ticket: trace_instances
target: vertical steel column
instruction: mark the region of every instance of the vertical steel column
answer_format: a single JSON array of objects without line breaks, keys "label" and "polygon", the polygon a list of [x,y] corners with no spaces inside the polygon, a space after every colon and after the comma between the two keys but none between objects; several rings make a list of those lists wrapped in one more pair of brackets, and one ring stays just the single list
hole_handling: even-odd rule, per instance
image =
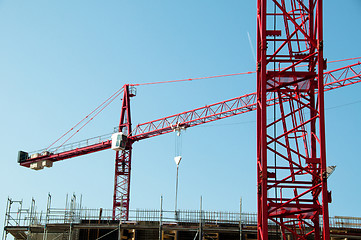
[{"label": "vertical steel column", "polygon": [[[120,152],[116,151],[115,168],[114,193],[113,198],[113,219],[119,219],[128,220],[129,216],[130,190],[130,180],[131,166],[132,146],[132,142],[128,141],[126,149]],[[129,91],[129,85],[124,85],[124,93],[119,126],[118,132],[122,132],[130,137],[132,131],[131,126],[130,101],[130,97],[134,96]]]},{"label": "vertical steel column", "polygon": [[200,220],[199,218],[199,240],[202,240],[203,238],[203,222],[202,224],[203,220],[202,207],[202,195],[200,198],[200,210],[199,214],[200,212],[199,216]]},{"label": "vertical steel column", "polygon": [[324,239],[330,239],[329,218],[329,214],[328,205],[331,201],[331,193],[327,189],[327,175],[326,168],[327,170],[326,157],[326,151],[325,128],[324,100],[324,82],[323,78],[324,74],[323,72],[326,68],[326,61],[323,57],[323,5],[322,0],[317,1],[317,6],[316,10],[318,27],[317,29],[318,41],[317,43],[318,47],[318,97],[320,117],[319,125],[320,137],[320,160],[322,179],[322,187],[321,185],[322,193],[322,204],[321,213],[323,217],[323,235]]},{"label": "vertical steel column", "polygon": [[242,240],[242,198],[240,198],[240,217],[239,215],[240,219],[239,223],[240,233],[240,240]]},{"label": "vertical steel column", "polygon": [[[285,240],[289,234],[294,239],[329,239],[329,227],[328,204],[330,200],[330,194],[327,189],[325,134],[324,97],[323,71],[326,64],[323,58],[323,43],[322,0],[258,0],[257,17],[257,149],[258,239],[268,240],[268,223],[273,221],[280,230]],[[276,96],[273,102],[269,101],[272,94]],[[322,232],[320,226],[322,220]]]},{"label": "vertical steel column", "polygon": [[160,201],[160,207],[159,222],[159,240],[162,240],[163,238],[162,234],[163,232],[162,226],[163,222],[162,223],[163,219],[163,196],[161,196]]},{"label": "vertical steel column", "polygon": [[267,149],[266,145],[267,135],[266,127],[267,123],[266,114],[267,109],[266,86],[266,73],[267,63],[266,54],[267,50],[266,31],[266,0],[258,0],[257,17],[257,192],[258,200],[257,204],[258,220],[258,225],[257,238],[259,239],[268,240],[268,222],[267,199]]},{"label": "vertical steel column", "polygon": [[[3,233],[2,240],[6,240],[7,239],[8,231],[6,230],[5,229],[6,226],[9,226],[10,214],[11,207],[12,201],[8,196],[8,198],[6,208],[5,218],[4,223],[4,228]],[[20,220],[19,223],[20,225]],[[18,215],[20,215],[19,213]]]}]

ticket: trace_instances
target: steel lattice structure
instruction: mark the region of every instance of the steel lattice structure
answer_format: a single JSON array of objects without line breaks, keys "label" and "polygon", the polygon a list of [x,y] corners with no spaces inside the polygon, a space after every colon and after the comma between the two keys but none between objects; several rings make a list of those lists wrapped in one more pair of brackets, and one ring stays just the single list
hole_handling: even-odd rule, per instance
[{"label": "steel lattice structure", "polygon": [[[328,204],[331,198],[327,188],[324,105],[324,87],[323,72],[326,66],[326,62],[323,57],[322,0],[258,0],[257,27],[257,64],[257,140],[258,230],[258,239],[268,240],[268,230],[270,222],[279,227],[284,240],[287,233],[293,234],[293,239],[307,239],[311,236],[315,239],[329,239],[329,227]],[[275,104],[271,107],[268,102],[268,95],[273,95]]]},{"label": "steel lattice structure", "polygon": [[[130,190],[131,158],[133,144],[137,141],[161,135],[172,132],[179,127],[187,128],[230,117],[253,111],[257,109],[257,93],[252,93],[213,104],[180,113],[137,125],[132,130],[130,107],[130,98],[134,95],[130,89],[133,86],[125,85],[121,112],[120,122],[117,130],[128,134],[128,142],[125,150],[116,153],[113,204],[113,218],[127,220],[129,216]],[[24,161],[20,162],[21,166],[29,167],[33,163],[41,161],[48,161],[55,162],[100,151],[111,148],[111,139],[81,147],[74,147],[73,149],[61,151],[29,158]],[[359,62],[354,64],[330,71],[324,74],[325,84],[325,90],[329,90],[361,82],[361,63]],[[268,93],[267,96],[267,106],[271,106],[279,104],[279,99]],[[283,104],[286,104],[288,100],[283,96]]]},{"label": "steel lattice structure", "polygon": [[[114,193],[113,198],[113,219],[128,219],[129,215],[130,193],[130,177],[131,169],[132,147],[132,142],[128,141],[127,145],[125,150],[119,151],[116,152],[115,165]],[[118,132],[122,132],[130,137],[132,132],[131,121],[130,102],[130,98],[134,96],[129,90],[129,85],[124,85],[124,93],[119,126]]]}]

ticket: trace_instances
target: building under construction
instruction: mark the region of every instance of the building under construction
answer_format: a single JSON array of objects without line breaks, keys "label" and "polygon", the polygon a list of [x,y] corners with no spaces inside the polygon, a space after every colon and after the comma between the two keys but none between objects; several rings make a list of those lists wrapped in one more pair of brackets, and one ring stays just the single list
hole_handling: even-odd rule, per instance
[{"label": "building under construction", "polygon": [[[166,117],[139,124],[133,128],[130,108],[131,98],[136,96],[135,87],[142,84],[126,84],[50,146],[34,153],[19,151],[18,163],[22,166],[35,170],[52,167],[55,162],[109,149],[115,150],[115,164],[113,210],[89,210],[76,205],[73,199],[65,209],[52,209],[49,203],[45,213],[36,213],[33,206],[26,211],[21,206],[15,213],[11,210],[16,202],[9,200],[5,226],[5,238],[9,233],[17,239],[195,239],[324,239],[322,240],[356,238],[361,239],[360,218],[344,217],[329,217],[329,204],[332,198],[326,181],[335,167],[326,165],[325,110],[324,92],[361,82],[361,63],[359,62],[326,72],[328,60],[324,58],[323,19],[323,1],[279,0],[257,0],[257,92],[234,98]],[[175,211],[153,210],[130,210],[130,181],[133,144],[139,141],[234,116],[257,110],[257,202],[257,219],[254,214],[231,213],[196,211],[178,211],[176,206]],[[123,95],[119,124],[112,135],[93,143],[89,139],[71,145],[65,144],[117,97]],[[51,148],[60,138],[62,142],[60,146]],[[175,161],[179,164],[180,156],[176,156]]]},{"label": "building under construction", "polygon": [[[167,211],[162,209],[152,210],[139,209],[130,211],[129,219],[125,221],[113,220],[111,209],[88,209],[76,202],[76,195],[66,201],[65,208],[55,208],[51,206],[51,196],[49,195],[46,210],[38,212],[34,198],[29,208],[23,207],[23,202],[8,199],[3,236],[3,240],[14,238],[18,239],[41,240],[65,239],[70,240],[94,239],[155,240],[163,239],[174,240],[193,240],[197,239],[201,240],[246,240],[257,239],[257,215],[252,213],[244,213],[205,211],[201,209],[194,211],[182,210],[176,211]],[[331,239],[361,239],[361,218],[349,217],[330,217]],[[270,224],[269,239],[281,239],[280,229],[274,224]],[[287,235],[289,240],[293,239],[291,235]]]}]

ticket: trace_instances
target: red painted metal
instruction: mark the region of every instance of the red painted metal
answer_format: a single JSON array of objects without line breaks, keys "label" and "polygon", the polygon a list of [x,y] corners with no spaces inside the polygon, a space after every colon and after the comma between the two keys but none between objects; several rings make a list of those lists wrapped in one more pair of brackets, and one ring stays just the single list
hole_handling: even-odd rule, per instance
[{"label": "red painted metal", "polygon": [[[293,239],[329,239],[329,229],[328,204],[330,200],[330,194],[327,189],[324,108],[324,76],[323,71],[326,65],[323,57],[322,0],[311,0],[307,1],[293,0],[258,0],[257,25],[257,41],[258,45],[257,58],[257,137],[258,231],[258,239],[268,239],[268,229],[273,222],[285,240],[290,233]],[[343,81],[339,80],[328,89],[332,89],[339,84],[345,84],[349,79]],[[274,97],[273,106],[269,103],[270,95]]]},{"label": "red painted metal", "polygon": [[[127,145],[125,150],[119,151],[116,152],[115,167],[114,191],[113,200],[113,219],[123,219],[128,220],[129,215],[130,193],[130,181],[132,149],[132,141],[128,141]],[[128,135],[129,139],[132,135],[131,121],[130,104],[130,99],[133,95],[129,92],[129,85],[125,85],[124,88],[123,104],[122,104],[120,121],[118,131]]]},{"label": "red painted metal", "polygon": [[220,102],[195,109],[148,122],[142,124],[138,124],[133,131],[131,139],[137,141],[147,138],[156,136],[171,132],[178,127],[182,127],[186,128],[191,127],[210,122],[221,119],[226,118],[237,115],[254,110],[255,108],[256,95],[253,93],[239,97]]},{"label": "red painted metal", "polygon": [[108,149],[110,149],[111,145],[111,140],[107,140],[96,144],[94,144],[87,146],[66,151],[57,153],[51,153],[47,155],[31,158],[24,162],[20,163],[20,165],[26,167],[30,167],[30,164],[35,162],[48,160],[54,162],[72,158],[74,157],[81,156],[100,151]]},{"label": "red painted metal", "polygon": [[358,62],[351,65],[329,71],[324,74],[324,91],[335,89],[346,86],[351,85],[360,81],[361,81],[361,62]]},{"label": "red painted metal", "polygon": [[[128,134],[129,140],[126,150],[117,153],[115,163],[115,179],[113,201],[113,218],[117,218],[127,219],[129,210],[130,194],[130,182],[131,158],[132,144],[136,141],[172,132],[177,127],[184,127],[186,128],[230,117],[256,110],[257,94],[253,93],[242,96],[181,113],[137,125],[132,132],[131,130],[130,99],[132,95],[129,91],[129,86],[125,84],[124,91],[123,102],[121,112],[121,118],[118,130]],[[325,84],[325,90],[330,90],[344,86],[361,82],[361,62],[334,70],[328,72],[324,74]],[[55,153],[48,155],[29,159],[19,164],[29,168],[31,163],[44,160],[49,160],[54,162],[108,149],[111,147],[111,140],[106,140],[99,143],[66,151]],[[281,97],[274,99],[271,93],[267,93],[267,106],[272,106],[279,103],[281,98],[284,104],[288,102],[287,93],[281,94]],[[292,184],[287,178],[283,183]],[[269,183],[275,184],[271,179]],[[294,169],[300,169],[297,165]]]}]

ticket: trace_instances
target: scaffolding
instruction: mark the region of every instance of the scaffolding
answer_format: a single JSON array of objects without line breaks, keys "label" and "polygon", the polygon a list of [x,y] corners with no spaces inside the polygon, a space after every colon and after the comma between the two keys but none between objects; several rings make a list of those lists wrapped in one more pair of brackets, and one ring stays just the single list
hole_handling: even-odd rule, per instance
[{"label": "scaffolding", "polygon": [[[51,196],[49,193],[48,197],[47,206],[45,211],[38,211],[34,199],[31,200],[30,208],[23,208],[23,201],[16,201],[8,198],[6,209],[4,229],[2,240],[7,240],[9,232],[16,239],[37,239],[35,240],[66,239],[143,239],[140,236],[145,234],[144,239],[174,239],[198,239],[251,239],[256,230],[257,222],[257,215],[253,213],[229,212],[221,211],[204,211],[200,206],[200,210],[183,210],[171,211],[163,210],[161,205],[160,209],[137,209],[129,211],[129,221],[121,221],[113,219],[112,209],[90,209],[82,206],[82,198],[78,202],[75,194],[66,199],[65,208],[54,208],[51,204]],[[330,218],[330,226],[335,233],[343,234],[343,230],[347,229],[348,233],[353,232],[361,235],[361,218],[355,217],[345,217],[338,216]],[[270,221],[269,225],[271,236],[278,233],[276,227]],[[189,237],[182,237],[188,232]]]}]

